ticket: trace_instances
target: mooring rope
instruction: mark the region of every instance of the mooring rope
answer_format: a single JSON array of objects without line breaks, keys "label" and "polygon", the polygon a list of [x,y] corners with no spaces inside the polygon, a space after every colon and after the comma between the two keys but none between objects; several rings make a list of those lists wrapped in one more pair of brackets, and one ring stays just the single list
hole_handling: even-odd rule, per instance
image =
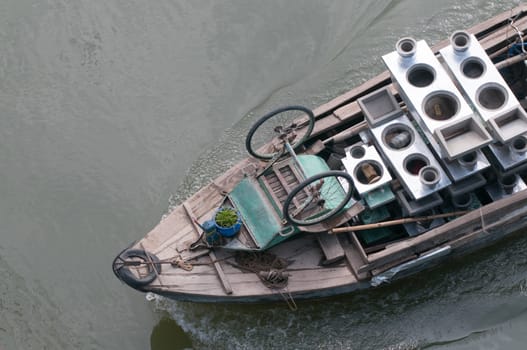
[{"label": "mooring rope", "polygon": [[282,291],[279,292],[282,297],[291,311],[295,311],[298,310],[298,307],[295,301],[287,287],[285,287],[286,291],[285,293],[281,292]]},{"label": "mooring rope", "polygon": [[480,217],[480,219],[482,230],[484,233],[488,234],[488,231],[487,231],[483,215],[482,208],[481,206],[479,209]]},{"label": "mooring rope", "polygon": [[509,24],[516,32],[518,36],[519,40],[521,44],[521,49],[523,54],[527,54],[527,51],[525,50],[523,36],[524,32],[520,31],[518,27],[514,25],[515,19],[509,18],[510,22]]}]

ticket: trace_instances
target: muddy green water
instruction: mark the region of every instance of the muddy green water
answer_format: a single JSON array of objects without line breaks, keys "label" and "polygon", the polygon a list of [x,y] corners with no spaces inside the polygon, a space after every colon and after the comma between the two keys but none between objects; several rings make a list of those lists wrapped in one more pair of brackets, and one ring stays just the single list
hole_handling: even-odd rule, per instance
[{"label": "muddy green water", "polygon": [[145,296],[121,284],[112,274],[111,262],[116,253],[149,230],[168,209],[246,154],[242,146],[245,133],[258,116],[284,104],[302,104],[314,108],[384,70],[379,56],[392,50],[397,38],[409,35],[435,44],[455,30],[467,27],[516,5],[518,1],[465,0],[331,1],[275,1],[3,0],[0,9],[0,349],[258,349],[525,349],[527,320],[527,238],[518,237],[435,270],[368,293],[359,293],[329,300],[300,303],[298,312],[289,312],[285,305],[249,306],[200,305],[162,300],[146,301]]}]

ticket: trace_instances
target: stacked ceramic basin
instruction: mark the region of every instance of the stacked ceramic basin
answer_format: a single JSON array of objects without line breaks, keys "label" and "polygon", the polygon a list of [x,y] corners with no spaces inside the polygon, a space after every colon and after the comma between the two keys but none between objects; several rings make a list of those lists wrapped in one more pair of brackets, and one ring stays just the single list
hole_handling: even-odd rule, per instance
[{"label": "stacked ceramic basin", "polygon": [[396,44],[396,51],[382,57],[390,72],[401,96],[406,103],[410,112],[428,137],[439,144],[441,155],[449,160],[454,160],[464,155],[478,150],[492,141],[491,137],[472,110],[446,71],[427,44],[422,40],[417,42],[411,38],[403,38]]},{"label": "stacked ceramic basin", "polygon": [[482,47],[474,36],[464,31],[457,31],[451,37],[451,45],[440,50],[441,55],[450,71],[457,81],[474,108],[497,140],[503,143],[507,143],[527,132],[527,115],[514,95]]},{"label": "stacked ceramic basin", "polygon": [[501,166],[506,170],[515,166],[526,159],[525,154],[527,150],[527,141],[523,135],[527,132],[527,115],[517,99],[478,41],[475,36],[463,31],[458,31],[453,33],[450,40],[452,44],[439,51],[446,65],[468,99],[494,137],[495,141],[490,147],[490,149]]},{"label": "stacked ceramic basin", "polygon": [[388,88],[383,88],[357,100],[369,125],[375,145],[382,155],[385,161],[389,163],[403,186],[412,199],[417,200],[428,196],[451,184],[449,179],[419,133],[404,113]]}]

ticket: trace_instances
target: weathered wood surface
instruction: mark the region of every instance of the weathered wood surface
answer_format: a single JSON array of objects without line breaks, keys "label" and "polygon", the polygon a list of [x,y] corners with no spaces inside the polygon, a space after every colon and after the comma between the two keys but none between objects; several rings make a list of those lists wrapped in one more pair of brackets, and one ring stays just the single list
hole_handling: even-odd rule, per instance
[{"label": "weathered wood surface", "polygon": [[527,189],[511,196],[485,206],[478,210],[473,211],[461,217],[444,224],[443,225],[419,235],[394,244],[377,253],[370,254],[368,257],[368,264],[361,267],[360,272],[373,270],[409,254],[418,254],[465,235],[482,230],[493,225],[499,225],[503,217],[519,208],[525,207],[527,203]]},{"label": "weathered wood surface", "polygon": [[[285,242],[271,249],[272,253],[293,262],[286,271],[290,274],[287,290],[294,296],[331,290],[337,288],[349,290],[360,281],[380,272],[400,262],[417,256],[429,250],[446,243],[457,249],[466,246],[499,227],[513,226],[521,218],[509,217],[502,220],[503,214],[525,206],[527,199],[527,190],[485,207],[480,212],[473,212],[422,235],[392,244],[378,252],[366,254],[355,236],[351,234],[351,243],[340,244],[346,259],[331,267],[320,266],[324,253],[314,235],[306,235],[292,241]],[[146,237],[135,245],[140,244],[163,259],[177,256],[198,257],[189,261],[194,264],[192,272],[165,264],[160,278],[147,287],[150,291],[172,294],[182,293],[198,297],[226,297],[236,299],[266,296],[280,300],[278,292],[265,287],[256,275],[230,265],[222,260],[229,258],[229,252],[218,250],[209,255],[200,251],[190,254],[187,250],[188,244],[196,239],[200,231],[193,221],[195,217],[200,223],[210,218],[215,209],[223,199],[225,192],[230,192],[250,168],[256,171],[266,165],[257,160],[249,158],[243,160],[177,207],[160,222]],[[313,133],[313,138],[344,124],[351,125],[363,119],[356,99],[382,86],[388,86],[394,94],[398,93],[391,83],[389,73],[385,71],[361,85],[313,110],[317,119]],[[520,6],[472,27],[468,31],[475,34],[486,49],[498,50],[516,33],[507,23],[508,17],[527,12],[527,5]],[[517,19],[516,24],[520,30],[527,30],[527,17]],[[433,46],[434,52],[447,45],[448,41],[444,40]],[[336,257],[341,255],[338,245],[333,244],[334,251],[327,254]]]},{"label": "weathered wood surface", "polygon": [[354,244],[346,243],[348,244],[344,244],[345,254],[348,264],[354,275],[357,280],[363,280],[371,278],[371,273],[367,271],[365,272],[358,271],[364,262],[359,252],[359,248]]},{"label": "weathered wood surface", "polygon": [[[350,283],[355,283],[356,279],[345,265],[326,267],[319,266],[321,256],[313,236],[297,239],[294,244],[286,242],[290,246],[277,249],[275,253],[285,259],[289,260],[291,264],[286,271],[289,275],[288,291],[294,293],[299,292],[314,291],[320,288],[332,288],[338,285],[344,280]],[[212,268],[210,263],[215,261],[205,257],[198,260],[192,271],[184,271],[180,269],[166,266],[162,272],[163,284],[155,282],[148,287],[154,291],[177,291],[204,296],[225,295],[225,292],[218,281],[218,277]],[[231,288],[233,297],[275,295],[278,291],[267,288],[263,285],[256,274],[235,268],[227,263],[222,263],[223,269]],[[216,259],[228,258],[228,253],[223,252]]]},{"label": "weathered wood surface", "polygon": [[[224,289],[226,294],[232,294],[232,288],[227,277],[226,276],[221,264],[217,259],[215,252],[213,250],[209,250],[209,256],[216,272]],[[196,240],[200,235],[200,229],[196,223],[196,217],[188,206],[183,202],[183,206],[196,234]]]},{"label": "weathered wood surface", "polygon": [[323,264],[328,265],[326,264],[331,264],[343,258],[344,258],[345,254],[344,250],[337,236],[333,235],[329,235],[325,233],[318,233],[317,238],[318,242],[323,252],[325,260],[324,259]]}]

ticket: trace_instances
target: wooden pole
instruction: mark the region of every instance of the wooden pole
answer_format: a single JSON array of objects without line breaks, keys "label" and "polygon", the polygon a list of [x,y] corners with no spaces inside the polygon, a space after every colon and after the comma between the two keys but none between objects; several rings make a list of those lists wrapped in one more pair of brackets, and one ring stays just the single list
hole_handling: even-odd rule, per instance
[{"label": "wooden pole", "polygon": [[347,227],[335,228],[328,231],[328,233],[333,234],[366,230],[370,229],[379,228],[420,221],[428,221],[433,220],[439,218],[443,218],[453,216],[460,216],[469,213],[469,211],[458,211],[456,212],[446,213],[427,216],[422,217],[406,218],[399,219],[369,224],[359,225]]},{"label": "wooden pole", "polygon": [[332,136],[327,139],[323,140],[323,144],[327,144],[332,142],[336,143],[341,142],[349,138],[358,134],[362,131],[366,130],[368,127],[368,125],[366,121],[362,121],[351,127],[337,134]]},{"label": "wooden pole", "polygon": [[525,60],[527,57],[527,55],[523,53],[521,53],[504,60],[497,63],[495,65],[497,69],[501,69],[503,68],[514,64]]}]

